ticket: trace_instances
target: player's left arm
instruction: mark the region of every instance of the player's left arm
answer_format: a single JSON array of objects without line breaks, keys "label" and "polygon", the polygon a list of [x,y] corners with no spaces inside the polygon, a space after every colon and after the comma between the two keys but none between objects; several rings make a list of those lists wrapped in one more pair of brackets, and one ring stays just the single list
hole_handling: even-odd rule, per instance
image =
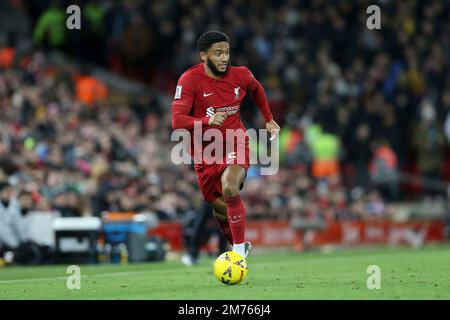
[{"label": "player's left arm", "polygon": [[263,87],[259,81],[252,74],[249,69],[245,68],[246,70],[245,79],[247,84],[246,88],[250,94],[252,100],[256,105],[263,116],[266,124],[266,128],[271,134],[270,141],[277,137],[280,129],[279,125],[274,121],[273,116],[271,112],[269,107],[268,100]]}]

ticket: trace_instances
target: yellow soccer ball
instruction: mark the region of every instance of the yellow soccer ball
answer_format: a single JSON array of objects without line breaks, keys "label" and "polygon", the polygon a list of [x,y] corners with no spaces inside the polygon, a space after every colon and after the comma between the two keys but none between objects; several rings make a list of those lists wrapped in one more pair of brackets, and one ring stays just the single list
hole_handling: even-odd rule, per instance
[{"label": "yellow soccer ball", "polygon": [[232,251],[228,251],[221,254],[216,260],[214,264],[214,273],[217,279],[221,282],[225,284],[232,285],[242,282],[246,277],[248,270],[247,260],[240,255]]}]

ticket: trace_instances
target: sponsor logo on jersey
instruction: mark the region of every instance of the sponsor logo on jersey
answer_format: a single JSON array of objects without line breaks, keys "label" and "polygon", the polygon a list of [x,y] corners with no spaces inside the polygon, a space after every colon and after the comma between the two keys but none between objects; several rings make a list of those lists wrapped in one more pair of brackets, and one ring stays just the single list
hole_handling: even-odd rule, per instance
[{"label": "sponsor logo on jersey", "polygon": [[216,108],[212,107],[212,106],[207,108],[206,111],[206,116],[209,117],[213,116],[216,112],[223,112],[227,114],[227,116],[229,116],[235,114],[239,111],[239,105],[236,105],[232,106],[228,106]]},{"label": "sponsor logo on jersey", "polygon": [[224,112],[228,115],[227,116],[235,114],[239,111],[239,105],[233,105],[235,106],[230,106],[220,107],[215,109],[216,112]]},{"label": "sponsor logo on jersey", "polygon": [[206,110],[206,117],[210,117],[214,115],[215,114],[214,107],[208,107]]}]

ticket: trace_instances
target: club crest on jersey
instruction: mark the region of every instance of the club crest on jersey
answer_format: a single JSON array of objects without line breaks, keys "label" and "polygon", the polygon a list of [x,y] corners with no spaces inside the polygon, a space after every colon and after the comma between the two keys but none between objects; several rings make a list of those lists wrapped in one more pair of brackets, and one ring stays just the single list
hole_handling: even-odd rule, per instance
[{"label": "club crest on jersey", "polygon": [[240,96],[239,93],[240,88],[238,85],[235,89],[234,87],[234,92],[235,96],[234,99],[237,100],[238,100]]},{"label": "club crest on jersey", "polygon": [[210,117],[214,115],[215,111],[214,112],[214,107],[208,107],[206,110],[206,117]]}]

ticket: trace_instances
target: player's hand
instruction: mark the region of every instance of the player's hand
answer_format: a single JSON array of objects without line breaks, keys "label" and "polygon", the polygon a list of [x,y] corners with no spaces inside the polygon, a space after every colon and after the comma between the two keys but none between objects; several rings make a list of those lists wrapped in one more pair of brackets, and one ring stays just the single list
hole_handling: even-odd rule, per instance
[{"label": "player's hand", "polygon": [[271,135],[270,140],[271,141],[275,139],[278,136],[280,128],[278,124],[272,119],[271,121],[266,123],[266,130],[270,132]]},{"label": "player's hand", "polygon": [[211,116],[208,123],[210,126],[217,125],[222,125],[225,120],[227,116],[227,114],[223,112],[218,112]]}]

